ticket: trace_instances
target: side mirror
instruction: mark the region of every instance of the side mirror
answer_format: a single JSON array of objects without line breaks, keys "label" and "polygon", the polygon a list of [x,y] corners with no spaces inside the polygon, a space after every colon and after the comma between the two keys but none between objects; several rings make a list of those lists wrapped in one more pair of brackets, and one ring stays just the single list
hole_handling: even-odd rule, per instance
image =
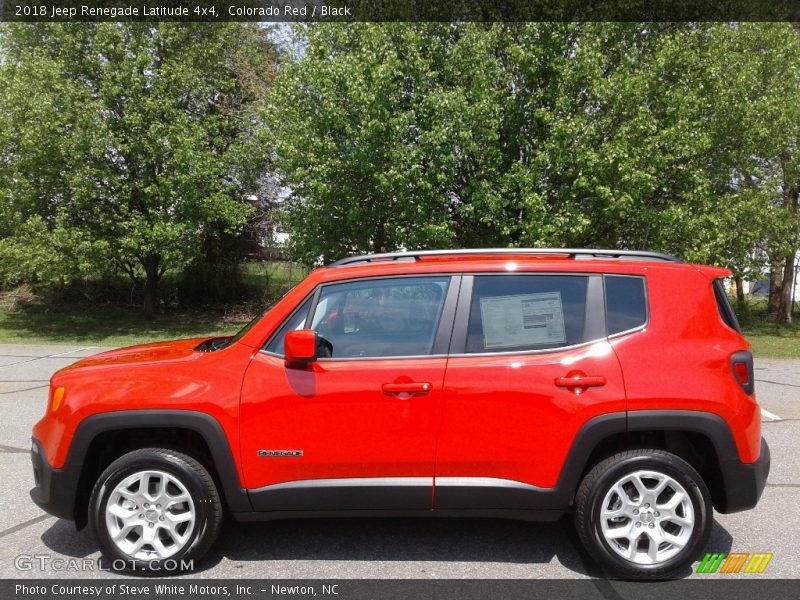
[{"label": "side mirror", "polygon": [[302,368],[317,360],[317,333],[310,329],[289,331],[285,336],[284,343],[285,362],[287,367],[292,368]]}]

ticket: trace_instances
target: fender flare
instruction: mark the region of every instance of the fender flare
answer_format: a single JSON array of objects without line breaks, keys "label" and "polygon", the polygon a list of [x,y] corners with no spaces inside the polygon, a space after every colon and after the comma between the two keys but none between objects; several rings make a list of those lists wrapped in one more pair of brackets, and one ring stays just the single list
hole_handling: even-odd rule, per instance
[{"label": "fender flare", "polygon": [[[73,437],[63,471],[80,474],[89,448],[93,440],[100,434],[111,431],[134,430],[153,428],[169,428],[190,430],[200,435],[208,446],[227,504],[232,512],[246,512],[252,509],[247,493],[242,487],[230,445],[220,423],[213,417],[203,412],[188,410],[154,409],[116,411],[92,415],[84,419],[78,426]],[[78,474],[75,478],[77,487]]]},{"label": "fender flare", "polygon": [[570,502],[593,453],[600,443],[614,435],[647,431],[671,431],[701,434],[709,439],[716,453],[723,484],[722,496],[716,506],[720,512],[731,512],[741,510],[733,496],[741,493],[739,480],[743,469],[749,466],[741,463],[733,435],[726,421],[720,416],[712,412],[683,410],[639,410],[635,411],[608,413],[588,420],[577,433],[565,460],[555,489],[557,497],[564,503]]}]

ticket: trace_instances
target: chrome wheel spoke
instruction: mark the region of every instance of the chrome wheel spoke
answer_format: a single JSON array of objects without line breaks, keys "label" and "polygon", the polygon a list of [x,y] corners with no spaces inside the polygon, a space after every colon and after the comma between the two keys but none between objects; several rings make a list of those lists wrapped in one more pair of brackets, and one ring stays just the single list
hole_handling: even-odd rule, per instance
[{"label": "chrome wheel spoke", "polygon": [[629,539],[629,545],[627,553],[628,560],[634,560],[637,554],[638,550],[638,544],[639,536],[638,534]]},{"label": "chrome wheel spoke", "polygon": [[136,511],[134,507],[127,508],[121,504],[109,504],[107,508],[107,512],[108,512],[124,521],[130,518]]},{"label": "chrome wheel spoke", "polygon": [[189,501],[190,499],[188,495],[182,494],[178,496],[171,496],[173,497],[168,496],[163,505],[164,509],[168,509],[176,505]]},{"label": "chrome wheel spoke", "polygon": [[627,516],[629,511],[626,507],[622,506],[614,509],[604,509],[603,514],[603,518],[607,519],[624,517]]},{"label": "chrome wheel spoke", "polygon": [[171,513],[167,512],[165,515],[166,522],[175,525],[191,520],[195,517],[191,513],[187,512],[179,513]]},{"label": "chrome wheel spoke", "polygon": [[659,506],[659,508],[665,511],[674,511],[683,501],[686,497],[685,493],[681,491],[676,491],[674,495],[665,503]]},{"label": "chrome wheel spoke", "polygon": [[144,538],[140,535],[136,541],[131,544],[129,550],[126,552],[132,556],[136,556],[134,554],[140,551],[144,544]]},{"label": "chrome wheel spoke", "polygon": [[654,540],[652,536],[647,536],[649,537],[648,544],[648,548],[647,555],[650,562],[654,564],[654,563],[658,562],[659,547],[659,543]]},{"label": "chrome wheel spoke", "polygon": [[668,477],[664,476],[661,480],[651,492],[653,497],[654,503],[660,495],[668,486],[671,480]]},{"label": "chrome wheel spoke", "polygon": [[645,497],[648,493],[647,489],[638,474],[634,474],[630,479],[630,481],[636,489],[639,495],[638,502],[643,502]]},{"label": "chrome wheel spoke", "polygon": [[169,555],[169,551],[167,547],[166,548],[161,540],[158,536],[154,536],[153,540],[151,544],[157,555],[160,557]]},{"label": "chrome wheel spoke", "polygon": [[681,548],[686,545],[688,539],[681,536],[676,536],[666,532],[663,532],[663,539],[673,545],[677,547]]},{"label": "chrome wheel spoke", "polygon": [[666,521],[671,522],[683,527],[691,527],[693,524],[693,519],[676,514],[674,511],[662,511],[662,521]]},{"label": "chrome wheel spoke", "polygon": [[151,544],[155,537],[155,526],[144,525],[143,529],[142,538],[146,544]]},{"label": "chrome wheel spoke", "polygon": [[124,488],[118,490],[119,495],[123,498],[135,503],[138,501],[140,496],[138,492],[134,492]]},{"label": "chrome wheel spoke", "polygon": [[628,508],[635,506],[635,502],[621,484],[618,484],[613,488],[620,500],[623,507]]},{"label": "chrome wheel spoke", "polygon": [[149,502],[153,500],[153,498],[150,494],[150,485],[151,476],[148,472],[142,476],[142,479],[140,485],[140,492],[143,498]]},{"label": "chrome wheel spoke", "polygon": [[630,539],[631,534],[633,529],[633,523],[630,523],[626,526],[622,526],[609,529],[605,536],[609,539]]},{"label": "chrome wheel spoke", "polygon": [[134,523],[127,523],[121,528],[112,536],[115,541],[121,540],[127,537],[130,533],[137,525]]}]

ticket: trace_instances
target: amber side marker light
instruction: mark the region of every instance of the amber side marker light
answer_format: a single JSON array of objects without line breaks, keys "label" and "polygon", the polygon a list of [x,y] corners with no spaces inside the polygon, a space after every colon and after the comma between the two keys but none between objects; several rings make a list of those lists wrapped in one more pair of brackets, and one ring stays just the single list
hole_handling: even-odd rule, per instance
[{"label": "amber side marker light", "polygon": [[63,401],[65,394],[65,387],[58,387],[53,391],[51,403],[51,409],[54,413],[59,409]]}]

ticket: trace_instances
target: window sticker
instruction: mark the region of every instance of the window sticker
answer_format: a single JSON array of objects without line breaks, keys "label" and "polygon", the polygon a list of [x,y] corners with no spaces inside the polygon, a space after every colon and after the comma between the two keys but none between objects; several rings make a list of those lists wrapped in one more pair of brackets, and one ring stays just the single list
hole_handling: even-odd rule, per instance
[{"label": "window sticker", "polygon": [[560,291],[480,298],[480,307],[483,326],[484,346],[486,350],[501,348],[550,344],[562,344],[566,342],[562,301]]}]

